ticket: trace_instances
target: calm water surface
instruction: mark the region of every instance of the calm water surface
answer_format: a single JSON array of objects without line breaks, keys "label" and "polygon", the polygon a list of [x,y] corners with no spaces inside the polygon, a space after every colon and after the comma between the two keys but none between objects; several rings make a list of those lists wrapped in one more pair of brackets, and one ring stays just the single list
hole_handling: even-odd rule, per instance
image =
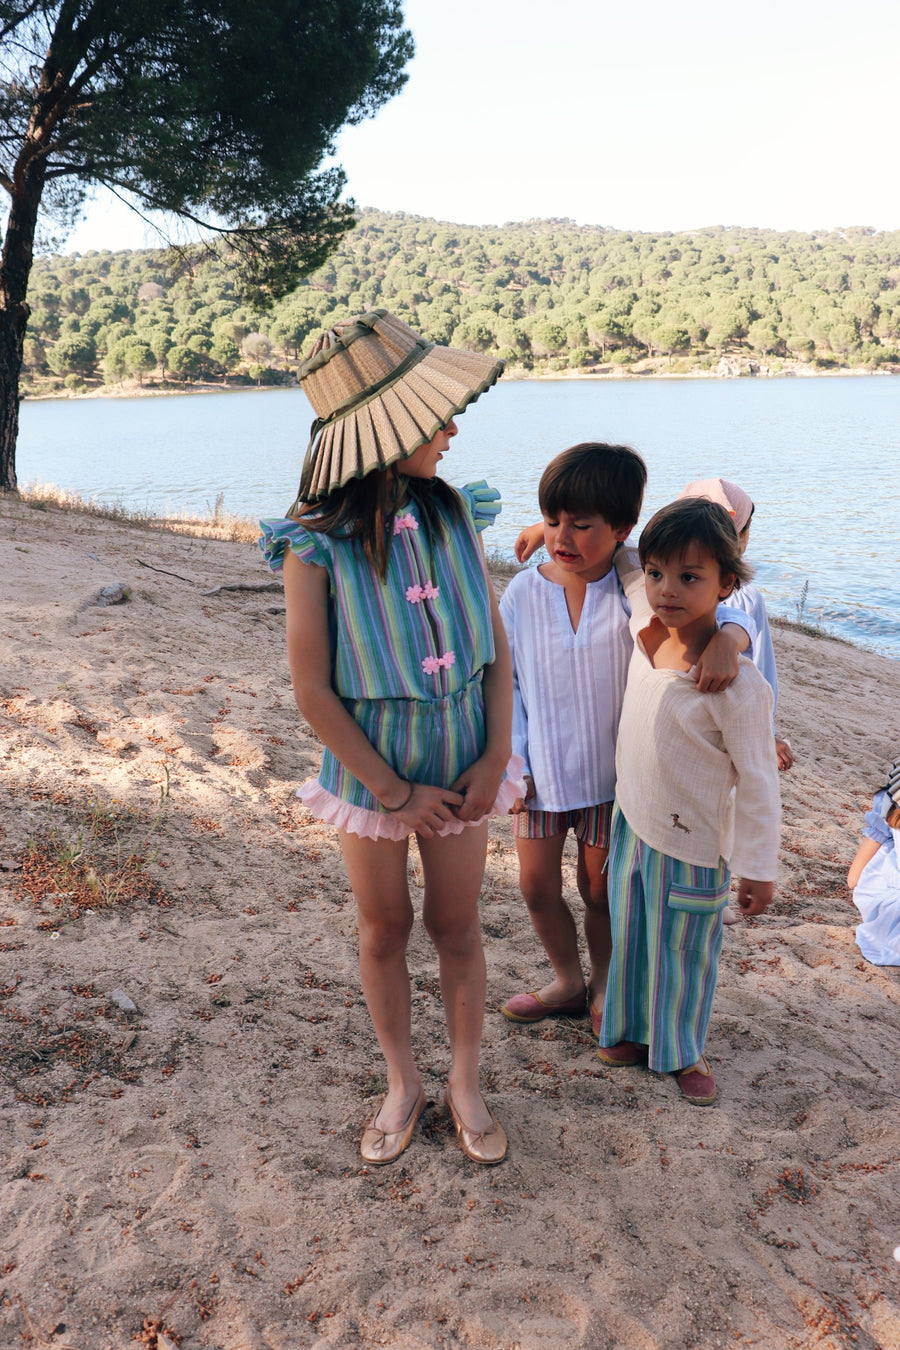
[{"label": "calm water surface", "polygon": [[[882,377],[822,379],[508,382],[498,385],[468,410],[441,470],[456,484],[483,477],[501,489],[505,511],[485,539],[493,549],[508,556],[521,525],[537,518],[536,491],[541,472],[552,455],[581,440],[598,439],[631,443],[649,464],[646,518],[693,479],[721,475],[740,483],[756,502],[749,554],[771,613],[795,618],[806,581],[805,616],[844,636],[900,659],[900,480],[900,379]],[[222,492],[226,510],[238,515],[282,515],[294,497],[312,413],[299,389],[134,399],[51,401],[22,404],[18,464],[20,481],[52,483],[104,501],[164,514],[210,510]]]}]

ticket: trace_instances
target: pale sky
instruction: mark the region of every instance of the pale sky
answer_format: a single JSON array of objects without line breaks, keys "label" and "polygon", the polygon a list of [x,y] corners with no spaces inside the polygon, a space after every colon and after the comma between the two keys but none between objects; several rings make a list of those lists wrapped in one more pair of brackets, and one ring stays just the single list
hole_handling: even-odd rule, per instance
[{"label": "pale sky", "polygon": [[[498,224],[538,217],[571,217],[579,223],[647,231],[733,224],[805,231],[853,225],[900,229],[900,199],[892,126],[900,32],[900,7],[892,0],[759,0],[747,5],[708,0],[677,5],[661,0],[405,0],[404,11],[418,46],[404,91],[371,120],[340,135],[337,157],[348,173],[348,193],[358,204],[467,224]],[[66,245],[66,249],[155,247],[161,241],[123,208],[98,201]]]}]

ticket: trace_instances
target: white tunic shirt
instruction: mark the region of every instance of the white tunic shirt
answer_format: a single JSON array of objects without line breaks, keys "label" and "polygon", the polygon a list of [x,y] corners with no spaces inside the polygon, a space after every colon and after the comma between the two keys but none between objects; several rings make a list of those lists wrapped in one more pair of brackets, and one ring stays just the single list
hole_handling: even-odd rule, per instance
[{"label": "white tunic shirt", "polygon": [[514,678],[513,751],[524,759],[535,786],[535,796],[529,803],[530,809],[564,811],[611,801],[615,795],[615,742],[633,642],[629,632],[630,609],[615,570],[587,586],[577,632],[573,630],[563,587],[543,577],[537,567],[515,575],[499,603],[511,650]]}]

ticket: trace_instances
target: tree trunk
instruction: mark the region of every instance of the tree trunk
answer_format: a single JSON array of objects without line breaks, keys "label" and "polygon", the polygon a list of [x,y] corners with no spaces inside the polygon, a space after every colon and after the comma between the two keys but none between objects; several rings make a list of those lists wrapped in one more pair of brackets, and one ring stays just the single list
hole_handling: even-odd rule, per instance
[{"label": "tree trunk", "polygon": [[27,288],[32,262],[37,215],[44,184],[45,162],[41,155],[27,163],[15,186],[0,263],[0,491],[15,491],[17,487],[15,463],[19,418],[19,382],[22,363],[24,338],[30,311],[26,301]]}]

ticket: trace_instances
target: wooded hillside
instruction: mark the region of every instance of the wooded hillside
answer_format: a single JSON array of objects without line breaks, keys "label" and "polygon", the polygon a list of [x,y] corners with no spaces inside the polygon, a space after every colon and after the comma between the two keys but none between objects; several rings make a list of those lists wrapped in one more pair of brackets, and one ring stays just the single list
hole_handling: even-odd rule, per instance
[{"label": "wooded hillside", "polygon": [[132,379],[182,383],[203,379],[266,383],[290,382],[310,335],[342,317],[383,305],[436,341],[496,352],[524,372],[626,368],[778,373],[797,362],[816,370],[900,368],[900,231],[881,234],[862,226],[816,234],[719,227],[681,233],[638,233],[577,225],[567,220],[538,220],[495,227],[472,227],[368,209],[328,262],[267,313],[240,303],[235,270],[224,251],[192,259],[165,250],[42,256],[35,262],[28,296],[32,311],[26,343],[25,392]]}]

